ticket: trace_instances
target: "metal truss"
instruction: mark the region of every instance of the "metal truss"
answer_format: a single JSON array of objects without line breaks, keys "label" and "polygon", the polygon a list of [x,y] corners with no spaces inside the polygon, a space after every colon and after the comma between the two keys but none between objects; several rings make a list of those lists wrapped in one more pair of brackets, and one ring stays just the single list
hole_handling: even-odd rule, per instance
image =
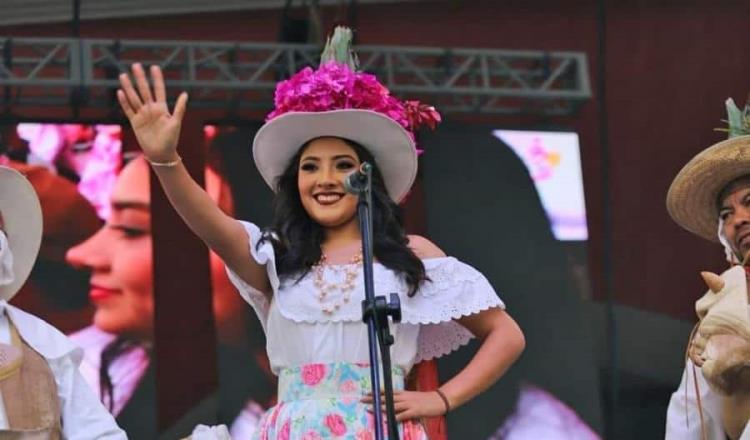
[{"label": "metal truss", "polygon": [[[49,38],[18,38],[0,37],[0,108],[67,106],[86,108],[111,108],[116,105],[114,95],[117,85],[117,76],[135,62],[161,65],[171,91],[188,90],[191,96],[191,107],[222,109],[235,112],[246,109],[271,109],[275,84],[306,66],[316,67],[320,51],[319,46],[270,43],[117,40]],[[356,46],[361,69],[374,74],[396,95],[402,98],[419,99],[435,105],[445,113],[485,113],[567,115],[574,113],[580,104],[591,97],[586,55],[581,52],[557,52],[386,46]]]}]

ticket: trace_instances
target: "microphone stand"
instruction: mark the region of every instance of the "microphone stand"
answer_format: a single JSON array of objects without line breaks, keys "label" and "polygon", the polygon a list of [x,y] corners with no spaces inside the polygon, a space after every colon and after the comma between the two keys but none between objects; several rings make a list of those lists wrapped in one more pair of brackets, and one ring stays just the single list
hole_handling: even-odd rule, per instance
[{"label": "microphone stand", "polygon": [[362,246],[365,298],[362,302],[362,309],[363,321],[367,323],[370,361],[370,368],[375,424],[375,439],[384,440],[382,408],[380,389],[380,380],[378,356],[378,351],[382,354],[383,380],[387,417],[388,440],[398,440],[399,436],[396,421],[393,394],[392,372],[390,354],[390,347],[394,342],[394,337],[390,333],[388,316],[396,323],[401,320],[401,311],[399,297],[396,293],[390,293],[390,302],[383,296],[374,296],[373,267],[372,184],[372,166],[365,161],[359,170],[362,174],[359,184],[353,190],[358,194],[359,198],[357,209],[360,230],[362,238]]}]

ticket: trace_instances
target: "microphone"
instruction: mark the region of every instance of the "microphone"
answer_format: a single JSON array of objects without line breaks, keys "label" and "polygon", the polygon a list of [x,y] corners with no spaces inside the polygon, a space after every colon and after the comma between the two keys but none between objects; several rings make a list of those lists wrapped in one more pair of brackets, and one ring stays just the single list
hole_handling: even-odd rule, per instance
[{"label": "microphone", "polygon": [[369,177],[372,170],[372,165],[367,162],[363,162],[358,169],[347,175],[344,181],[344,186],[347,192],[358,195],[367,190]]}]

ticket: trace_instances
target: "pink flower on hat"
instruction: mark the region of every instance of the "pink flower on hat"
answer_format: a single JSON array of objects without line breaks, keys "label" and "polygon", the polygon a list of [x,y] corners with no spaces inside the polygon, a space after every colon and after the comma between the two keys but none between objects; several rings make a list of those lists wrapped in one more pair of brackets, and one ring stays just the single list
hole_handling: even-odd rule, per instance
[{"label": "pink flower on hat", "polygon": [[431,129],[434,130],[439,122],[441,122],[441,116],[433,106],[426,105],[414,100],[409,100],[404,102],[405,114],[410,126],[417,127],[425,125]]},{"label": "pink flower on hat", "polygon": [[379,82],[374,75],[352,71],[346,64],[331,61],[321,65],[315,72],[308,66],[287,80],[280,82],[277,86],[274,96],[275,109],[266,117],[267,121],[289,112],[319,112],[346,109],[358,109],[375,111],[388,117],[405,129],[414,140],[414,133],[420,126],[425,125],[433,129],[441,119],[434,107],[424,105],[416,101],[402,102],[390,94],[389,90]]}]

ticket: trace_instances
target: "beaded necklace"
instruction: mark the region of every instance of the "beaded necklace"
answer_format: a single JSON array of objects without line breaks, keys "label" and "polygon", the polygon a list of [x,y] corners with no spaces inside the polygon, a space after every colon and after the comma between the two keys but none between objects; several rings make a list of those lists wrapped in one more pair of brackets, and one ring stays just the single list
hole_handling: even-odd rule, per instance
[{"label": "beaded necklace", "polygon": [[[355,286],[354,282],[357,277],[358,271],[362,261],[362,253],[360,252],[352,257],[348,264],[340,265],[336,265],[328,264],[326,255],[322,254],[319,262],[313,266],[314,280],[314,284],[318,290],[317,296],[321,305],[321,309],[324,313],[329,315],[334,313],[350,301],[351,293]],[[325,279],[325,268],[327,267],[333,271],[337,280],[342,278],[343,273],[343,281],[339,283],[338,282],[328,283]],[[341,293],[341,299],[337,301],[328,301],[328,294],[337,290]]]}]

